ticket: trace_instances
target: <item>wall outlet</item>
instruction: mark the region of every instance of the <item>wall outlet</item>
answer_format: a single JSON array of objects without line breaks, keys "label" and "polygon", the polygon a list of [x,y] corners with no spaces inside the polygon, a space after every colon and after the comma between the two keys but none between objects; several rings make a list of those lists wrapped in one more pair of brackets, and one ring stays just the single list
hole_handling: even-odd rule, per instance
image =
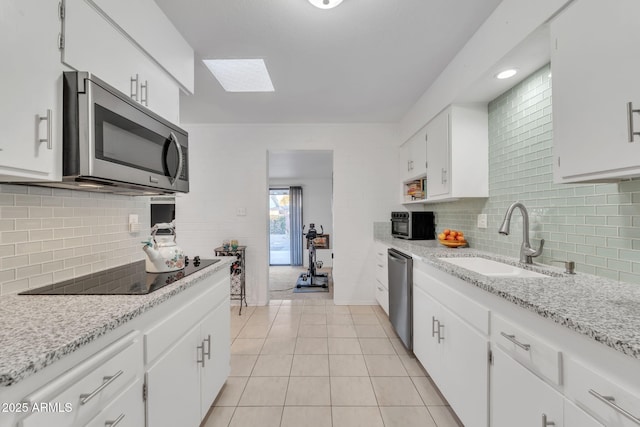
[{"label": "wall outlet", "polygon": [[129,232],[133,233],[138,232],[140,231],[140,227],[139,218],[137,214],[130,214],[129,217]]},{"label": "wall outlet", "polygon": [[477,228],[481,228],[485,229],[488,227],[487,223],[488,219],[487,218],[487,214],[478,214],[477,219]]},{"label": "wall outlet", "polygon": [[237,216],[246,216],[246,208],[237,208]]}]

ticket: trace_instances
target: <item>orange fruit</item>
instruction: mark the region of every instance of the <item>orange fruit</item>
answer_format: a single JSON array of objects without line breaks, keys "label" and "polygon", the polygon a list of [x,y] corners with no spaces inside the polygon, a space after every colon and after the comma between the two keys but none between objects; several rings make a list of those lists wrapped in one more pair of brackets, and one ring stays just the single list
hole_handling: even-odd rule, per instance
[{"label": "orange fruit", "polygon": [[450,233],[450,235],[454,237],[454,239],[457,235],[458,234],[457,231],[453,230]]},{"label": "orange fruit", "polygon": [[459,235],[456,237],[457,241],[464,242],[465,240],[464,236],[460,235]]},{"label": "orange fruit", "polygon": [[444,240],[446,239],[446,235],[444,233],[440,233],[438,236],[439,241],[440,240]]},{"label": "orange fruit", "polygon": [[446,235],[450,234],[451,230],[449,229],[445,229],[443,232],[444,235]]},{"label": "orange fruit", "polygon": [[446,240],[453,241],[455,240],[455,237],[452,235],[450,234],[446,236]]}]

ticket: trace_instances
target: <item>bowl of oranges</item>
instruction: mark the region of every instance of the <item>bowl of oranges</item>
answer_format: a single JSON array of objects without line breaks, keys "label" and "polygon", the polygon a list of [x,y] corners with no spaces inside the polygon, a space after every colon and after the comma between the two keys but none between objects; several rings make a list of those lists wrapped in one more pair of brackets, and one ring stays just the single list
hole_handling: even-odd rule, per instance
[{"label": "bowl of oranges", "polygon": [[442,233],[438,234],[438,239],[440,243],[448,247],[463,247],[467,245],[467,242],[462,231],[447,229],[445,229]]}]

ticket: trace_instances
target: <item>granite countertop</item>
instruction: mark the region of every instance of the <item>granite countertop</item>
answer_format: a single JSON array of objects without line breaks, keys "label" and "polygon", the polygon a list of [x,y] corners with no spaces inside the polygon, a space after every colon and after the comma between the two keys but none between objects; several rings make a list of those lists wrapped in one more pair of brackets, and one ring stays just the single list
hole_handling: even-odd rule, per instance
[{"label": "granite countertop", "polygon": [[[387,237],[376,237],[375,240],[411,254],[436,268],[531,311],[637,359],[640,359],[640,285],[619,282],[591,275],[579,273],[573,275],[564,273],[564,269],[540,264],[528,265],[521,263],[516,259],[468,248],[453,249],[442,246],[436,241],[409,241]],[[444,257],[469,257],[477,256],[509,264],[548,275],[550,277],[520,278],[488,277],[438,259]]]},{"label": "granite countertop", "polygon": [[193,286],[203,279],[224,268],[228,269],[236,257],[214,257],[222,260],[147,295],[10,295],[0,297],[0,360],[0,386],[10,386],[31,375],[114,329],[141,315],[150,309]]}]

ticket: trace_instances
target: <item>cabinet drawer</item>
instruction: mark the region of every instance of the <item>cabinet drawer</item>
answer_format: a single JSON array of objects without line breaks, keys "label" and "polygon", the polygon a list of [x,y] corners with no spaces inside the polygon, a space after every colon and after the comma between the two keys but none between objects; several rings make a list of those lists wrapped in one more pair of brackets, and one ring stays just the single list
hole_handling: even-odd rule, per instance
[{"label": "cabinet drawer", "polygon": [[144,416],[144,402],[142,396],[143,382],[139,379],[132,384],[103,409],[100,413],[87,424],[86,427],[102,427],[109,426],[117,422],[117,427],[137,427],[144,426],[145,421]]},{"label": "cabinet drawer", "polygon": [[378,264],[382,265],[382,267],[386,269],[387,267],[388,257],[387,259],[388,253],[388,246],[378,242],[374,243],[374,248],[376,264]]},{"label": "cabinet drawer", "polygon": [[376,281],[386,289],[388,289],[388,269],[384,266],[382,265],[377,263],[375,269],[375,273]]},{"label": "cabinet drawer", "polygon": [[[615,382],[604,375],[589,368],[574,360],[570,359],[565,362],[566,385],[565,390],[566,395],[586,409],[608,427],[638,427],[640,423],[640,385],[632,389]],[[632,420],[635,416],[636,421]]]},{"label": "cabinet drawer", "polygon": [[418,261],[414,263],[413,278],[414,284],[428,293],[438,301],[455,313],[461,318],[484,334],[489,335],[489,322],[490,310],[453,289],[446,284],[446,280],[459,280],[436,270],[428,266],[422,261]]},{"label": "cabinet drawer", "polygon": [[209,312],[229,297],[229,290],[228,286],[224,286],[224,280],[221,282],[217,282],[202,294],[186,304],[178,310],[173,312],[164,320],[156,325],[145,333],[145,363],[151,363],[171,345],[183,336],[185,331],[202,319]]},{"label": "cabinet drawer", "polygon": [[562,384],[562,353],[535,335],[524,330],[501,317],[497,315],[493,317],[493,324],[492,333],[495,342],[499,345],[512,357],[534,372],[541,376],[558,385]]},{"label": "cabinet drawer", "polygon": [[581,409],[577,407],[574,403],[564,398],[564,427],[605,427]]},{"label": "cabinet drawer", "polygon": [[72,405],[69,412],[57,411],[53,413],[46,411],[32,414],[23,421],[23,427],[49,427],[53,425],[61,425],[70,426],[83,425],[89,419],[93,417],[127,385],[142,376],[142,342],[138,331],[134,331],[87,359],[79,365],[63,374],[46,385],[23,399],[29,406],[49,403],[63,407],[67,404]]},{"label": "cabinet drawer", "polygon": [[389,294],[388,289],[384,287],[378,280],[375,284],[376,288],[375,293],[376,299],[387,315],[389,314]]}]

